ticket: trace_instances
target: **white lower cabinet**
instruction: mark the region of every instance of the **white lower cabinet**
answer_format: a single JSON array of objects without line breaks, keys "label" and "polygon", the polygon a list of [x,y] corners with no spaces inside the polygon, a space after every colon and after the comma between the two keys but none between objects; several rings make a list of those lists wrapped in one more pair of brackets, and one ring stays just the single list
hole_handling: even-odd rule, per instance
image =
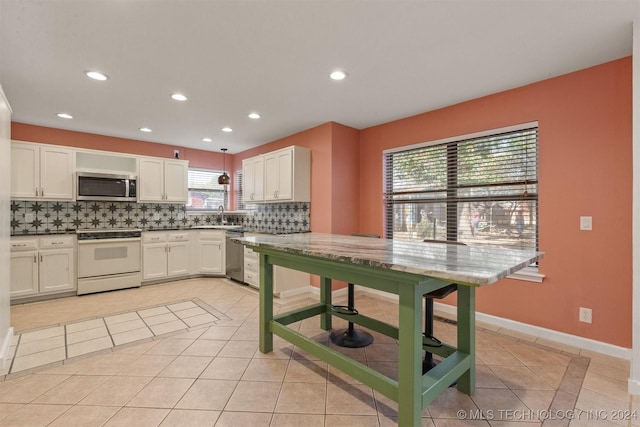
[{"label": "white lower cabinet", "polygon": [[[280,266],[274,266],[273,273],[273,288],[274,296],[281,297],[294,295],[298,293],[306,292],[307,288],[310,284],[310,274]],[[256,288],[260,288],[260,263],[258,254],[245,246],[244,251],[244,279],[245,283]],[[247,233],[244,236],[251,235]]]},{"label": "white lower cabinet", "polygon": [[74,236],[46,237],[38,237],[33,236],[29,237],[11,237],[10,284],[10,299],[72,291],[76,290],[75,255],[75,247]]},{"label": "white lower cabinet", "polygon": [[200,274],[225,274],[225,237],[226,235],[224,230],[208,230],[198,232],[197,254],[198,260],[197,269]]},{"label": "white lower cabinet", "polygon": [[143,275],[143,281],[155,280],[172,277],[187,276],[189,272],[190,245],[189,238],[190,235],[188,231],[180,232],[170,232],[151,231],[143,233],[142,241]]}]

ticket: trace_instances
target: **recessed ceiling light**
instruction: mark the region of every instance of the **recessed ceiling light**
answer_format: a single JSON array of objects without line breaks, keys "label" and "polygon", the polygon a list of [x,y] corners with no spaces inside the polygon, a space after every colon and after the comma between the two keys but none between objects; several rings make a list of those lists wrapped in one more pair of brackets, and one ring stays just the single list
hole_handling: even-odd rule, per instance
[{"label": "recessed ceiling light", "polygon": [[84,73],[90,78],[95,80],[104,81],[108,79],[109,78],[106,74],[96,71],[88,71]]},{"label": "recessed ceiling light", "polygon": [[188,98],[184,95],[179,93],[175,93],[171,95],[171,98],[178,101],[186,101],[187,99]]},{"label": "recessed ceiling light", "polygon": [[73,117],[73,116],[67,113],[58,113],[57,116],[61,118],[68,119],[72,119]]},{"label": "recessed ceiling light", "polygon": [[228,127],[223,127],[221,130],[224,132],[232,132],[232,128]]},{"label": "recessed ceiling light", "polygon": [[343,71],[339,70],[337,70],[330,73],[330,78],[334,80],[342,80],[346,78],[347,77],[347,73]]},{"label": "recessed ceiling light", "polygon": [[213,139],[206,137],[201,140],[204,142],[212,142],[212,140]]},{"label": "recessed ceiling light", "polygon": [[261,117],[260,114],[253,112],[255,113],[250,113],[248,116],[249,118],[254,119],[259,119]]},{"label": "recessed ceiling light", "polygon": [[153,131],[149,128],[145,127],[141,127],[139,130],[143,132],[151,132]]}]

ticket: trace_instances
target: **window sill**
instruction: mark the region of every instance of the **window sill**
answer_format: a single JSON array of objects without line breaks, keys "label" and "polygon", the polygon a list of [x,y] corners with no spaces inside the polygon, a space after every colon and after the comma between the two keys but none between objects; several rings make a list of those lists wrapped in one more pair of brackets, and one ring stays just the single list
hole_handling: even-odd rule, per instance
[{"label": "window sill", "polygon": [[538,272],[537,268],[527,267],[511,275],[507,276],[507,278],[518,280],[540,283],[545,279],[545,275]]}]

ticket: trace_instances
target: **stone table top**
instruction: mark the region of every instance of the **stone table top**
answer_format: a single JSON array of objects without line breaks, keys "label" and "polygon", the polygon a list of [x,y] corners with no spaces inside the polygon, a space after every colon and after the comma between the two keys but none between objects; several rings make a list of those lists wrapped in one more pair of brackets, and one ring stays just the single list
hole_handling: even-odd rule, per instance
[{"label": "stone table top", "polygon": [[443,243],[428,243],[417,241],[406,241],[321,233],[304,233],[281,235],[262,235],[232,239],[260,252],[260,248],[274,249],[288,253],[328,259],[337,261],[405,272],[442,279],[457,283],[482,286],[493,283],[530,265],[544,256],[543,252],[483,246],[468,246]]}]

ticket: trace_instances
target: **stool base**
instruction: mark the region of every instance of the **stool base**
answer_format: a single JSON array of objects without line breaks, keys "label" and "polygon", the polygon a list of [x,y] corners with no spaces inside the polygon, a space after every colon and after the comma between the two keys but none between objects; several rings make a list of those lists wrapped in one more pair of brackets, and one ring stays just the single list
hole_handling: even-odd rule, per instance
[{"label": "stool base", "polygon": [[338,346],[350,348],[359,348],[367,346],[373,342],[373,336],[367,332],[356,330],[352,328],[348,328],[331,332],[330,336],[331,342]]}]

